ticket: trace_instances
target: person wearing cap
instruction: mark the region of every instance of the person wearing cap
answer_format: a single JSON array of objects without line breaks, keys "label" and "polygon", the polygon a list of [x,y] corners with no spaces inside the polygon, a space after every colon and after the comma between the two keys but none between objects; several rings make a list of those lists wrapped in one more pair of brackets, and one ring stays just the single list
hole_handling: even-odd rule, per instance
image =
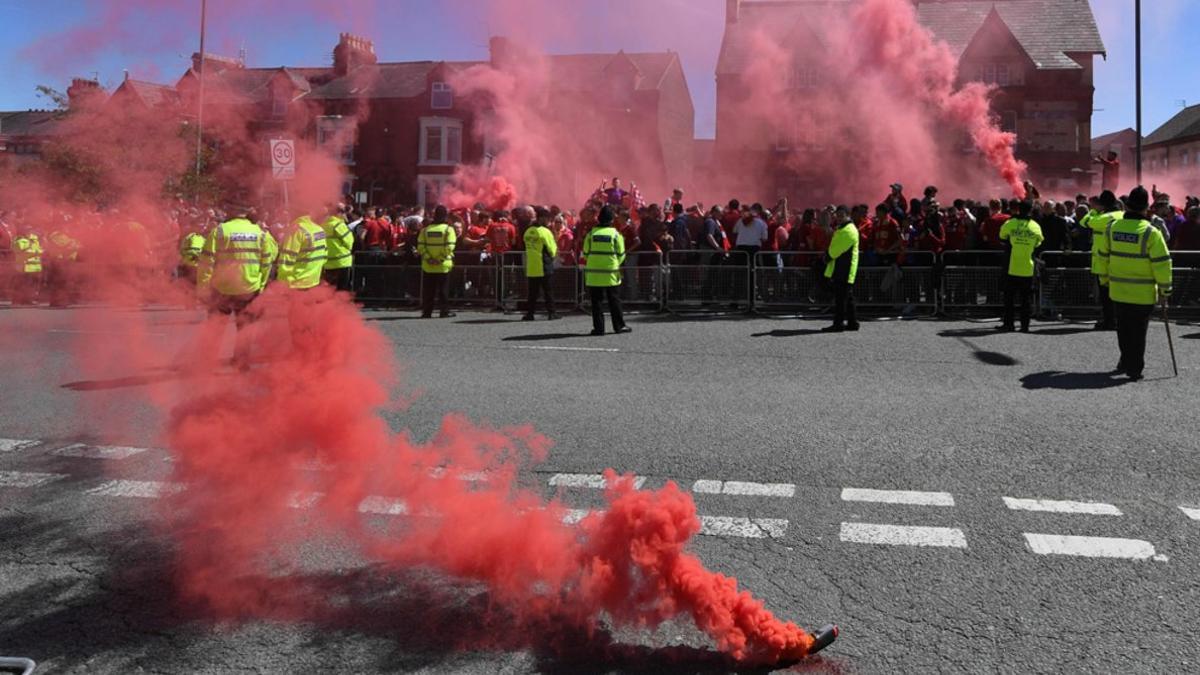
[{"label": "person wearing cap", "polygon": [[1102,279],[1108,286],[1113,304],[1120,356],[1116,372],[1123,373],[1133,381],[1142,380],[1147,332],[1155,304],[1160,300],[1165,302],[1172,292],[1172,265],[1171,256],[1164,237],[1148,220],[1149,193],[1140,185],[1130,193],[1126,211],[1121,218],[1109,223],[1104,234],[1100,239],[1097,255]]},{"label": "person wearing cap", "polygon": [[320,225],[326,234],[327,250],[327,259],[323,266],[323,277],[325,281],[339,291],[347,291],[351,289],[351,274],[353,263],[353,255],[354,233],[345,220],[346,207],[340,203],[325,219]]},{"label": "person wearing cap", "polygon": [[1032,285],[1035,269],[1033,257],[1036,250],[1044,241],[1044,236],[1039,224],[1032,220],[1033,204],[1029,199],[1019,202],[1017,216],[1009,220],[1002,226],[999,235],[1000,240],[1010,243],[1008,272],[1004,292],[1004,307],[1002,324],[1000,330],[1007,332],[1015,330],[1014,320],[1016,295],[1020,295],[1021,305],[1021,332],[1028,333],[1030,329]]},{"label": "person wearing cap", "polygon": [[[200,255],[197,270],[197,289],[202,298],[207,300],[211,315],[233,316],[238,337],[235,342],[234,364],[244,370],[249,368],[249,346],[243,337],[243,329],[253,320],[248,308],[267,285],[278,249],[272,237],[250,219],[250,208],[241,207],[230,209],[232,218],[212,229],[208,235]],[[210,339],[224,331],[224,324],[210,323],[206,330],[211,331]]]},{"label": "person wearing cap", "polygon": [[548,226],[552,213],[544,207],[535,207],[535,219],[525,232],[523,236],[525,251],[525,269],[528,287],[527,310],[522,320],[527,321],[535,320],[536,305],[540,295],[544,294],[549,320],[555,320],[559,318],[555,311],[551,285],[551,278],[554,260],[558,253],[557,243],[554,235]]},{"label": "person wearing cap", "polygon": [[1098,201],[1098,209],[1093,213],[1089,213],[1084,224],[1092,231],[1092,260],[1091,271],[1097,281],[1102,312],[1102,318],[1095,326],[1096,330],[1110,331],[1116,328],[1112,305],[1107,284],[1100,273],[1099,243],[1104,238],[1108,225],[1122,217],[1123,213],[1119,208],[1117,199],[1113,192],[1105,189],[1101,194]]},{"label": "person wearing cap", "polygon": [[448,224],[449,214],[445,206],[439,205],[434,209],[431,224],[420,231],[417,240],[417,252],[421,259],[422,267],[422,311],[421,318],[431,319],[436,296],[441,318],[448,318],[454,316],[449,307],[446,284],[447,277],[453,268],[453,260],[457,239],[454,228]]},{"label": "person wearing cap", "polygon": [[825,278],[831,282],[834,294],[833,324],[823,329],[822,332],[859,331],[853,292],[853,286],[856,280],[859,258],[860,236],[847,207],[840,206],[835,209],[834,218],[835,227],[827,253],[827,262],[824,274]]},{"label": "person wearing cap", "polygon": [[611,314],[614,333],[631,333],[630,328],[625,325],[618,291],[622,282],[621,265],[625,262],[626,253],[623,237],[614,226],[615,214],[612,206],[604,206],[600,211],[598,224],[585,237],[582,248],[582,254],[585,258],[585,284],[588,288],[592,311],[593,325],[592,335],[599,336],[605,333],[604,316],[601,303],[606,300]]}]

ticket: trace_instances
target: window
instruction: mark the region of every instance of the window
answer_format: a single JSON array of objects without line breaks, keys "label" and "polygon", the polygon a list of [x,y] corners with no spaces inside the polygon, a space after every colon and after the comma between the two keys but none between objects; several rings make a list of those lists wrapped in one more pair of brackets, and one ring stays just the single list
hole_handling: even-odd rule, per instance
[{"label": "window", "polygon": [[1003,111],[1001,115],[1001,130],[1008,133],[1017,133],[1017,127],[1018,113],[1015,111],[1008,110],[1010,111]]},{"label": "window", "polygon": [[995,85],[1002,87],[1019,85],[1023,84],[1023,73],[1019,67],[1014,67],[1007,63],[994,62],[982,64],[977,72],[977,80],[986,84]]},{"label": "window", "polygon": [[351,165],[355,164],[354,151],[357,127],[353,117],[349,118],[341,116],[324,116],[317,119],[317,141],[318,145],[340,159],[344,164]]},{"label": "window", "polygon": [[272,98],[272,116],[277,118],[282,117],[286,114],[288,105],[288,100],[282,96],[277,95]]},{"label": "window", "polygon": [[1181,158],[1181,167],[1189,167],[1190,155],[1187,150],[1183,150]]},{"label": "window", "polygon": [[423,206],[431,206],[437,203],[446,189],[452,185],[453,181],[453,177],[449,175],[419,175],[417,179],[417,193],[418,203]]},{"label": "window", "polygon": [[450,166],[459,164],[462,160],[462,122],[456,119],[446,118],[422,118],[421,123],[420,152],[420,165],[437,166]]},{"label": "window", "polygon": [[431,108],[435,110],[448,110],[453,108],[453,89],[448,83],[442,82],[433,82],[432,87]]},{"label": "window", "polygon": [[790,89],[811,89],[819,86],[819,73],[815,67],[799,65],[792,68],[789,74],[789,80],[788,84]]}]

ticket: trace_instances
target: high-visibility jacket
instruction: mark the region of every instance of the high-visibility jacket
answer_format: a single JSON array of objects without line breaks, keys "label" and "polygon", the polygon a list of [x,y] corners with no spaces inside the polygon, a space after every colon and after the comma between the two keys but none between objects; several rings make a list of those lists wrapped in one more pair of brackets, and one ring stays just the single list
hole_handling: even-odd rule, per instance
[{"label": "high-visibility jacket", "polygon": [[1097,254],[1100,261],[1102,283],[1108,283],[1110,297],[1115,302],[1142,305],[1156,304],[1160,288],[1169,295],[1173,280],[1171,256],[1163,235],[1146,220],[1123,218],[1109,224],[1104,236],[1100,238],[1100,249]]},{"label": "high-visibility jacket", "polygon": [[284,237],[280,251],[278,278],[290,288],[301,290],[315,287],[320,284],[322,271],[327,258],[326,232],[308,216],[302,216],[297,219]]},{"label": "high-visibility jacket", "polygon": [[62,230],[55,230],[48,237],[46,249],[47,255],[53,260],[57,262],[76,261],[81,246],[78,241]]},{"label": "high-visibility jacket", "polygon": [[831,238],[828,250],[828,260],[824,273],[825,278],[833,279],[835,275],[835,270],[839,272],[838,277],[845,275],[847,284],[853,284],[856,279],[859,261],[860,233],[852,221],[835,230]]},{"label": "high-visibility jacket", "polygon": [[1008,274],[1015,277],[1030,278],[1034,276],[1035,266],[1033,259],[1034,251],[1044,242],[1044,236],[1039,224],[1029,219],[1014,218],[1005,222],[1000,231],[999,238],[1010,243],[1011,247],[1009,262]]},{"label": "high-visibility jacket", "polygon": [[37,234],[30,234],[20,235],[13,241],[14,255],[14,263],[25,273],[42,273],[42,257],[43,250]]},{"label": "high-visibility jacket", "polygon": [[417,242],[417,252],[421,259],[423,272],[434,274],[447,274],[452,270],[454,253],[457,241],[456,231],[449,224],[441,223],[428,225],[419,232]]},{"label": "high-visibility jacket", "polygon": [[535,224],[526,230],[523,238],[525,245],[525,262],[526,276],[532,278],[539,278],[547,276],[553,261],[558,253],[556,240],[552,232],[546,227]]},{"label": "high-visibility jacket", "polygon": [[196,232],[190,232],[183,237],[180,244],[180,252],[181,264],[188,267],[197,267],[199,259],[205,243],[205,236]]},{"label": "high-visibility jacket", "polygon": [[585,286],[590,287],[613,287],[620,286],[622,282],[621,266],[626,258],[624,239],[617,229],[611,226],[603,226],[590,230],[583,243],[582,252],[585,257]]},{"label": "high-visibility jacket", "polygon": [[327,256],[324,266],[325,270],[337,270],[349,268],[353,265],[353,251],[354,235],[343,219],[336,215],[331,215],[321,225],[326,234]]},{"label": "high-visibility jacket", "polygon": [[266,284],[277,248],[273,240],[256,224],[243,218],[235,218],[216,227],[208,235],[199,260],[197,278],[197,288],[210,288],[223,295],[244,295],[260,292]]},{"label": "high-visibility jacket", "polygon": [[1092,232],[1092,260],[1091,273],[1097,275],[1101,275],[1100,268],[1100,262],[1098,254],[1100,241],[1106,236],[1107,229],[1109,224],[1123,218],[1124,214],[1121,210],[1105,213],[1095,213],[1091,212],[1085,217],[1087,225]]}]

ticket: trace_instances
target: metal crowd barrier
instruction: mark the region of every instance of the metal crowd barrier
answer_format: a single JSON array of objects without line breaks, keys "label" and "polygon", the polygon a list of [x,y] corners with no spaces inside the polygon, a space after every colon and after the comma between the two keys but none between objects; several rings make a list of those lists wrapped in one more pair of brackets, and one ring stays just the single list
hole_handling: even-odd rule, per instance
[{"label": "metal crowd barrier", "polygon": [[1008,254],[1003,251],[945,251],[941,257],[941,308],[943,312],[968,311],[984,309],[989,310],[1002,310],[1004,283],[1007,272]]},{"label": "metal crowd barrier", "polygon": [[[626,261],[622,268],[621,301],[624,307],[637,310],[662,311],[664,304],[663,279],[665,275],[663,264],[664,260],[661,252],[633,251],[626,254]],[[590,312],[591,308],[589,293],[586,288],[586,282],[581,279],[580,309]]]},{"label": "metal crowd barrier", "polygon": [[1037,276],[1037,314],[1058,319],[1061,315],[1083,312],[1089,314],[1096,313],[1100,303],[1099,286],[1091,272],[1092,257],[1090,252],[1045,251],[1039,257],[1040,272]]},{"label": "metal crowd barrier", "polygon": [[750,272],[748,268],[749,256],[743,251],[678,250],[670,252],[667,258],[668,266],[664,271],[666,292],[665,309],[672,312],[702,310],[714,307],[733,305],[748,307],[750,300]]},{"label": "metal crowd barrier", "polygon": [[924,251],[905,252],[902,258],[894,264],[860,265],[854,290],[855,302],[858,307],[870,309],[891,308],[895,313],[909,316],[917,313],[935,315],[939,311],[938,262],[936,254]]},{"label": "metal crowd barrier", "polygon": [[752,273],[753,279],[754,308],[761,311],[796,310],[827,306],[832,303],[832,295],[821,281],[823,273],[823,254],[812,252],[760,252],[756,257],[755,267]]},{"label": "metal crowd barrier", "polygon": [[[519,310],[530,311],[526,304],[528,297],[528,278],[525,272],[525,251],[514,251],[503,254],[500,265],[500,306],[506,312]],[[555,307],[562,309],[574,309],[580,306],[580,290],[582,282],[582,272],[576,265],[561,266],[556,258],[554,269],[551,275],[551,289]],[[544,300],[539,298],[537,307],[532,310],[537,311],[544,307]]]}]

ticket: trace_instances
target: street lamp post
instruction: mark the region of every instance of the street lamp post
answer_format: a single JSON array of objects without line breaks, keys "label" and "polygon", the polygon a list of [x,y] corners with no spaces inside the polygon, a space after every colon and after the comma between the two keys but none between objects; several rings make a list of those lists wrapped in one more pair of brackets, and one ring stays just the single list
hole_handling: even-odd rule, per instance
[{"label": "street lamp post", "polygon": [[205,89],[204,74],[206,57],[205,50],[206,22],[206,14],[207,0],[201,0],[200,39],[198,69],[199,88],[198,93],[196,161],[195,169],[196,173],[196,195],[197,202],[199,197],[199,183],[202,164],[202,152],[203,142],[202,138],[204,95]]},{"label": "street lamp post", "polygon": [[1135,41],[1136,99],[1136,170],[1137,184],[1141,185],[1143,181],[1143,167],[1142,146],[1143,142],[1142,109],[1142,51],[1141,44],[1142,40],[1141,17],[1141,0],[1135,0]]}]

